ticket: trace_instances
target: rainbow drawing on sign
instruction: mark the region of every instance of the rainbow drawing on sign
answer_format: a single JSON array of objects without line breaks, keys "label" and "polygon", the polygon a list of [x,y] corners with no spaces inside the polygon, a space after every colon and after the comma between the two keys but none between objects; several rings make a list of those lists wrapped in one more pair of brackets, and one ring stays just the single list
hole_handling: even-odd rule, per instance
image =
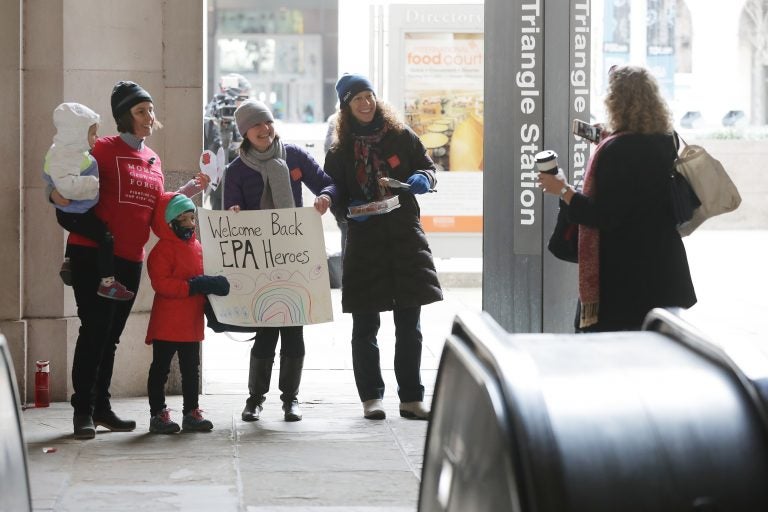
[{"label": "rainbow drawing on sign", "polygon": [[255,300],[252,309],[255,320],[262,323],[281,325],[299,325],[307,323],[311,317],[311,311],[312,301],[311,296],[307,288],[298,283],[282,280],[270,282],[257,291]]}]

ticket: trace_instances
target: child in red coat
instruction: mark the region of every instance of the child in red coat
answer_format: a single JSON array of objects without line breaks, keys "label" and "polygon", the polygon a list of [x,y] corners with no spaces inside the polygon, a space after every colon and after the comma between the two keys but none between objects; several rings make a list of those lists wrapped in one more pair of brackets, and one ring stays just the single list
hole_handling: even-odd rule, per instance
[{"label": "child in red coat", "polygon": [[180,429],[179,425],[171,420],[170,412],[165,403],[165,387],[173,355],[178,352],[179,367],[181,375],[183,399],[183,419],[181,429],[196,431],[210,431],[213,427],[212,423],[201,415],[198,402],[198,389],[200,357],[200,343],[204,337],[204,306],[206,294],[225,295],[229,294],[229,283],[225,276],[208,276],[203,274],[202,246],[195,236],[195,205],[187,196],[174,193],[166,193],[161,197],[153,218],[152,227],[159,240],[148,256],[147,269],[155,295],[151,312],[146,340],[153,348],[153,360],[150,367],[147,385],[151,417],[149,431],[153,433],[166,434],[177,433]]}]

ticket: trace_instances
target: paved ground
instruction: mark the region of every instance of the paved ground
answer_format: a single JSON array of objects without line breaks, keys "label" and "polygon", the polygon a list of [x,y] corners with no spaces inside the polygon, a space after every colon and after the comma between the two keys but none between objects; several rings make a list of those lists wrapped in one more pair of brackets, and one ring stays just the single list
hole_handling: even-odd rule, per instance
[{"label": "paved ground", "polygon": [[[34,506],[36,511],[125,511],[145,508],[154,511],[281,512],[412,512],[416,507],[426,423],[399,418],[393,377],[391,343],[382,343],[382,361],[385,368],[387,420],[378,423],[363,419],[353,383],[348,342],[352,319],[338,311],[338,291],[334,291],[335,323],[306,328],[307,357],[301,396],[305,419],[298,423],[283,422],[276,391],[269,394],[263,420],[248,425],[238,417],[244,400],[249,345],[219,335],[204,344],[204,391],[200,404],[216,427],[210,434],[183,434],[166,437],[147,434],[148,420],[146,398],[114,400],[118,413],[138,420],[138,430],[128,434],[99,431],[95,440],[83,442],[71,438],[71,407],[59,402],[46,409],[24,411],[24,425],[29,457]],[[768,374],[764,320],[768,306],[765,290],[764,255],[768,253],[768,231],[701,231],[685,241],[700,302],[685,315],[738,359],[744,346],[757,347],[764,358],[746,360]],[[447,288],[445,301],[424,308],[422,324],[425,337],[423,376],[430,398],[440,352],[455,313],[465,309],[480,310],[480,288]],[[382,340],[392,339],[391,319],[383,316]],[[179,414],[181,397],[171,397],[168,404]],[[44,453],[49,446],[57,451]]]},{"label": "paved ground", "polygon": [[[301,396],[304,421],[284,423],[275,385],[265,404],[264,419],[250,424],[239,420],[247,383],[247,361],[250,344],[233,341],[223,335],[215,335],[205,343],[205,391],[200,404],[216,427],[211,433],[158,436],[148,433],[148,406],[145,398],[114,400],[114,408],[120,415],[137,419],[138,427],[134,433],[115,433],[99,430],[95,440],[85,442],[72,439],[72,412],[68,403],[56,403],[46,409],[27,409],[24,413],[25,435],[28,447],[34,507],[36,511],[124,511],[142,509],[157,511],[338,512],[415,512],[427,422],[400,419],[392,363],[392,332],[391,315],[382,317],[382,365],[385,370],[387,420],[379,421],[364,420],[354,385],[348,341],[352,318],[339,312],[334,323],[306,328],[307,357]],[[446,301],[423,308],[424,337],[423,378],[430,400],[442,345],[456,311],[480,307],[480,288],[447,289]],[[179,420],[182,397],[174,396],[167,401]],[[333,291],[334,308],[339,306],[339,291]],[[272,384],[277,383],[277,365]]]},{"label": "paved ground", "polygon": [[[391,403],[386,421],[372,422],[361,418],[358,404],[332,400],[311,399],[305,406],[305,419],[297,423],[285,423],[276,408],[268,408],[263,419],[250,425],[239,421],[240,396],[206,396],[206,415],[215,423],[215,429],[211,433],[158,436],[147,433],[146,406],[144,399],[118,400],[115,406],[121,415],[139,419],[138,429],[132,433],[112,433],[100,430],[95,440],[86,442],[76,441],[71,437],[71,408],[66,404],[55,404],[47,411],[29,410],[25,412],[25,433],[28,444],[34,509],[58,511],[247,511],[251,512],[304,511],[414,511],[418,490],[421,455],[426,423],[399,419]],[[55,453],[44,453],[47,446],[57,448]]]},{"label": "paved ground", "polygon": [[[761,372],[768,378],[768,340],[766,322],[768,315],[768,296],[766,286],[765,256],[768,252],[768,231],[759,230],[741,231],[714,231],[702,230],[685,239],[693,279],[699,303],[685,313],[686,318],[714,341],[720,344],[733,359],[743,366],[763,365]],[[747,345],[750,350],[743,350]]]}]

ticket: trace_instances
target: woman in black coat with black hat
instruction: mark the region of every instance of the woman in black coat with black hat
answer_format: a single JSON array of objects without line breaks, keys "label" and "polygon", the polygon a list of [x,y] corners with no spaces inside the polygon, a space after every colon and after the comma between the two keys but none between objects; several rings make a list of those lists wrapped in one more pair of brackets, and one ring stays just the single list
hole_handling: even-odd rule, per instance
[{"label": "woman in black coat with black hat", "polygon": [[[120,135],[100,137],[91,151],[99,167],[99,199],[94,212],[107,225],[114,238],[115,277],[134,293],[138,291],[154,209],[164,191],[165,178],[159,156],[145,142],[160,125],[156,118],[153,98],[138,84],[131,81],[119,81],[114,86],[110,97],[112,113]],[[78,439],[93,439],[98,425],[116,432],[134,431],[136,421],[119,417],[112,409],[110,389],[117,347],[136,298],[118,302],[99,296],[97,292],[100,280],[97,243],[76,233],[70,233],[67,244],[67,254],[70,259],[72,285],[81,324],[72,360],[72,397],[74,437]],[[177,191],[190,197],[207,188],[210,179],[199,171],[195,177]],[[49,195],[59,205],[68,204],[55,189]]]},{"label": "woman in black coat with black hat", "polygon": [[[325,159],[325,172],[333,178],[338,190],[331,209],[338,218],[349,223],[342,274],[342,309],[353,316],[352,348],[354,375],[365,418],[385,419],[383,406],[384,384],[381,373],[377,335],[380,325],[380,312],[392,310],[395,326],[395,374],[398,382],[399,412],[402,417],[427,420],[430,412],[424,404],[424,390],[420,375],[422,340],[420,325],[421,306],[442,300],[442,293],[430,249],[420,221],[420,211],[416,196],[433,190],[436,184],[435,167],[415,133],[398,120],[390,108],[378,101],[369,80],[361,75],[346,74],[336,84],[340,105],[335,140]],[[400,206],[391,211],[376,215],[348,217],[348,208],[382,200],[390,195],[397,196]],[[381,178],[392,178],[406,184],[408,188],[392,188],[383,184]]]}]

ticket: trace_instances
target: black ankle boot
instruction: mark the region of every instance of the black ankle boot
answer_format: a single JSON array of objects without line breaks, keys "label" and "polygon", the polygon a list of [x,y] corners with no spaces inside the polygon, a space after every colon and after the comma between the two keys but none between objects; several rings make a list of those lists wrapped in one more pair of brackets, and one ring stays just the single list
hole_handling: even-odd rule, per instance
[{"label": "black ankle boot", "polygon": [[259,420],[261,413],[263,409],[262,405],[266,397],[250,397],[246,400],[246,404],[241,414],[241,419],[246,422],[250,422]]},{"label": "black ankle boot", "polygon": [[133,431],[136,427],[136,422],[133,420],[124,420],[120,418],[110,409],[106,410],[100,411],[94,411],[92,419],[95,426],[102,426],[114,432],[128,432]]},{"label": "black ankle boot", "polygon": [[300,409],[298,400],[293,400],[289,402],[284,402],[282,408],[284,412],[284,419],[289,422],[298,421],[302,420],[302,414]]},{"label": "black ankle boot", "polygon": [[75,439],[92,439],[95,437],[96,431],[92,418],[90,414],[74,414],[73,418],[74,434]]},{"label": "black ankle boot", "polygon": [[304,357],[293,357],[281,356],[280,361],[279,387],[282,392],[281,397],[283,404],[284,417],[285,421],[301,421],[302,415],[297,398],[301,380]]}]

